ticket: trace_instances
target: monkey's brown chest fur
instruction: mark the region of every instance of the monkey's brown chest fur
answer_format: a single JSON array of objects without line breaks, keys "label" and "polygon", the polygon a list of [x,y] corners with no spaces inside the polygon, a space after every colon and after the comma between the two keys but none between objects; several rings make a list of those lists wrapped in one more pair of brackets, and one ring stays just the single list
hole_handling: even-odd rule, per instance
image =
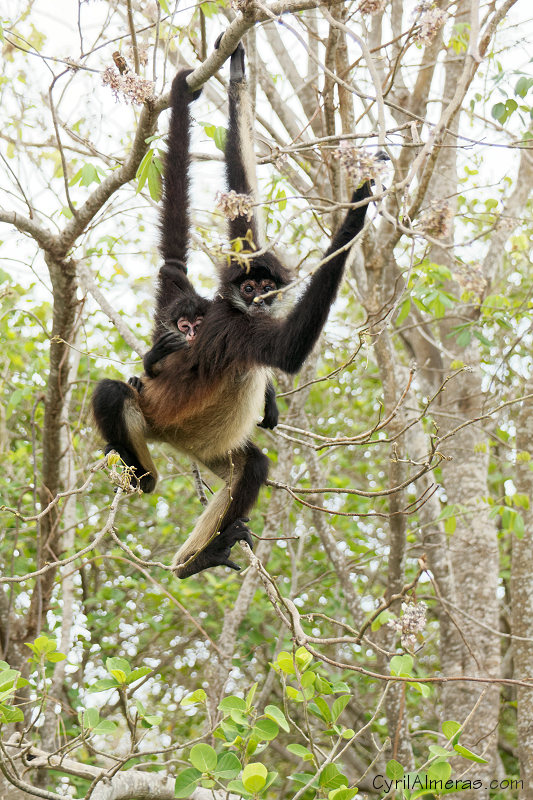
[{"label": "monkey's brown chest fur", "polygon": [[178,387],[172,397],[155,388],[151,381],[146,384],[141,396],[141,407],[149,428],[147,438],[168,442],[187,454],[205,463],[222,457],[230,451],[240,448],[248,439],[262,412],[268,374],[268,370],[258,367],[241,372],[232,370],[224,373],[219,379],[207,385],[197,381]]}]

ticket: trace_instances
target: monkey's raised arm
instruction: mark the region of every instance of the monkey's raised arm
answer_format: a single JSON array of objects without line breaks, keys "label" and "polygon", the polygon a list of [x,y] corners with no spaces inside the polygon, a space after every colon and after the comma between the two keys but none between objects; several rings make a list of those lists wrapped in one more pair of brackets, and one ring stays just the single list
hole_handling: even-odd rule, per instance
[{"label": "monkey's raised arm", "polygon": [[[312,277],[306,289],[285,320],[258,319],[252,336],[247,339],[245,346],[248,359],[254,354],[257,362],[273,367],[279,368],[288,373],[296,373],[312,350],[321,332],[341,282],[349,248],[339,252],[317,270]],[[324,256],[326,258],[348,244],[363,227],[366,213],[367,204],[358,208],[350,209]],[[351,202],[356,203],[372,196],[369,184],[365,183],[353,193]]]}]

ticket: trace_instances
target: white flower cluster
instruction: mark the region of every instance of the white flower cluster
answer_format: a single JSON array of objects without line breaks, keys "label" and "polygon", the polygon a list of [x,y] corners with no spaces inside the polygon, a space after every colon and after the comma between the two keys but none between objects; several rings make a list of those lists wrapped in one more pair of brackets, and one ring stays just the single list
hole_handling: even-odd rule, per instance
[{"label": "white flower cluster", "polygon": [[443,26],[447,16],[446,12],[436,7],[435,3],[430,0],[421,0],[415,8],[413,13],[417,16],[418,27],[415,33],[416,40],[422,43],[426,44],[431,42],[437,33],[439,29]]},{"label": "white flower cluster", "polygon": [[121,75],[114,67],[108,66],[104,71],[102,78],[102,84],[110,86],[117,101],[120,100],[121,95],[133,104],[141,105],[145,102],[154,99],[154,85],[152,81],[141,77],[130,72]]},{"label": "white flower cluster", "polygon": [[410,601],[402,603],[402,616],[398,619],[390,620],[388,624],[397,630],[401,635],[401,643],[403,648],[411,651],[415,648],[417,641],[417,636],[425,629],[426,623],[427,605],[422,602],[416,603]]},{"label": "white flower cluster", "polygon": [[384,161],[378,158],[368,150],[351,145],[348,141],[344,140],[339,143],[339,148],[334,151],[333,156],[340,160],[341,164],[355,184],[359,184],[364,181],[369,181],[381,176],[386,168]]},{"label": "white flower cluster", "polygon": [[382,13],[387,5],[388,0],[362,0],[358,10],[363,14],[376,15],[374,14]]},{"label": "white flower cluster", "polygon": [[436,238],[446,238],[450,233],[452,228],[453,210],[452,206],[445,200],[441,201],[436,201],[431,203],[429,208],[422,214],[420,221],[420,229],[425,233]]},{"label": "white flower cluster", "polygon": [[226,192],[218,192],[216,196],[217,202],[217,208],[221,210],[225,217],[230,220],[243,216],[249,221],[253,218],[253,210],[254,200],[252,196],[248,194],[237,193],[233,190]]},{"label": "white flower cluster", "polygon": [[[137,47],[137,51],[139,62],[141,66],[146,66],[148,62],[148,48],[143,45]],[[127,51],[128,58],[130,62],[134,62],[134,54],[133,47],[129,47]]]},{"label": "white flower cluster", "polygon": [[231,0],[231,5],[233,9],[237,11],[241,11],[243,14],[252,9],[255,3],[255,0]]},{"label": "white flower cluster", "polygon": [[456,264],[453,268],[453,276],[463,291],[470,292],[479,298],[482,297],[487,285],[487,281],[484,275],[482,266],[478,263],[472,264]]}]

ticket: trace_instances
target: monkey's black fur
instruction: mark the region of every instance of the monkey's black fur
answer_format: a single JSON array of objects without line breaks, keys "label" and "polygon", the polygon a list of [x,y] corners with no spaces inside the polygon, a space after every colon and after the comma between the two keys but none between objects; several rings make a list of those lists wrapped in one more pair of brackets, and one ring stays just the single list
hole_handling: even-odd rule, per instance
[{"label": "monkey's black fur", "polygon": [[[187,71],[175,77],[171,92],[171,116],[164,181],[160,249],[165,263],[160,269],[154,328],[154,346],[146,358],[146,376],[129,386],[118,381],[105,381],[98,385],[93,401],[95,420],[108,444],[105,452],[113,448],[138,472],[143,490],[152,489],[158,475],[145,441],[166,441],[222,478],[228,486],[213,497],[174,559],[174,570],[181,579],[218,564],[238,568],[229,558],[232,545],[239,539],[252,543],[245,521],[267,477],[269,460],[249,439],[264,401],[266,427],[277,424],[274,389],[268,381],[268,368],[277,368],[289,373],[297,372],[317,341],[339,287],[351,241],[364,225],[367,204],[349,210],[325,255],[326,262],[313,274],[303,294],[285,318],[271,314],[278,300],[275,291],[289,283],[290,273],[270,251],[253,257],[258,245],[256,222],[240,215],[229,223],[229,240],[241,239],[241,252],[252,256],[243,268],[242,259],[232,257],[220,267],[220,286],[212,301],[198,295],[187,277],[189,234],[189,105],[195,98],[186,84]],[[250,195],[253,155],[246,105],[243,51],[241,45],[231,58],[226,166],[228,189]],[[175,332],[176,314],[197,316],[200,307],[203,318],[192,341],[186,343],[167,334]],[[368,183],[353,193],[352,204],[372,197]]]}]

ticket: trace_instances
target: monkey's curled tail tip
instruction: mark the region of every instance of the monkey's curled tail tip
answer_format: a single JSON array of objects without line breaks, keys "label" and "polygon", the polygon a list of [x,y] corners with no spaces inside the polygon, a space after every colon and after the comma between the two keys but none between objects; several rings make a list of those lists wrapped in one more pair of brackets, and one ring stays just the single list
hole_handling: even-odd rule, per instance
[{"label": "monkey's curled tail tip", "polygon": [[[244,46],[240,40],[238,44],[231,56],[230,67],[230,82],[241,82],[245,77],[245,53]],[[214,49],[218,49],[225,32],[222,32],[217,38],[214,45]]]}]

